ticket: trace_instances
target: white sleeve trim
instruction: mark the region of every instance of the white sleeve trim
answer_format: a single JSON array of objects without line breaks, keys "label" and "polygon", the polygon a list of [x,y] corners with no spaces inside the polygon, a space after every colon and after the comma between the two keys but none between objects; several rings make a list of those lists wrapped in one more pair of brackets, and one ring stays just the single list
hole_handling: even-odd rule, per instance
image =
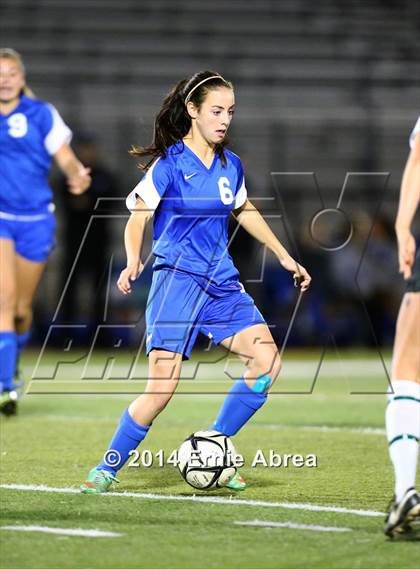
[{"label": "white sleeve trim", "polygon": [[160,159],[159,157],[150,168],[143,178],[129,194],[126,199],[126,207],[130,210],[135,209],[137,199],[140,198],[145,202],[149,209],[154,210],[157,208],[161,199],[159,194],[154,184],[152,174],[153,170]]},{"label": "white sleeve trim", "polygon": [[69,144],[72,138],[72,132],[63,120],[53,105],[47,104],[52,114],[52,127],[44,141],[45,148],[50,155],[54,155],[59,150],[63,144]]},{"label": "white sleeve trim", "polygon": [[417,134],[420,133],[420,115],[410,136],[409,142],[411,150],[414,146],[415,139]]},{"label": "white sleeve trim", "polygon": [[245,185],[245,180],[244,177],[240,188],[236,195],[235,200],[235,204],[234,209],[236,209],[240,207],[244,204],[247,199],[247,191]]}]

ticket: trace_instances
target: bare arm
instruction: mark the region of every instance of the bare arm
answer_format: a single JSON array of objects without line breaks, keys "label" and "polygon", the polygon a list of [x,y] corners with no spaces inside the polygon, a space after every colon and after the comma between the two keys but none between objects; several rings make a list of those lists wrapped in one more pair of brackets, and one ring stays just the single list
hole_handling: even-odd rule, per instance
[{"label": "bare arm", "polygon": [[293,259],[274,234],[262,216],[248,199],[239,210],[232,212],[239,224],[251,235],[271,250],[285,269],[293,273],[293,277],[295,281],[295,286],[299,285],[302,291],[306,291],[311,282],[311,278],[306,269]]},{"label": "bare arm", "polygon": [[142,272],[143,268],[140,257],[146,226],[153,214],[142,200],[138,199],[136,203],[136,208],[132,212],[126,225],[124,237],[125,246],[127,258],[127,266],[121,273],[117,283],[119,290],[125,294],[131,293],[131,282],[136,280]]},{"label": "bare arm", "polygon": [[64,144],[60,148],[54,155],[54,158],[59,168],[67,178],[70,192],[77,195],[85,192],[89,188],[91,181],[90,172],[90,168],[85,168],[81,162],[78,159],[71,148],[68,144]]},{"label": "bare arm", "polygon": [[416,246],[414,237],[411,231],[411,226],[420,201],[420,133],[415,137],[414,145],[409,155],[402,179],[398,211],[395,226],[398,242],[399,266],[399,272],[403,274],[405,279],[411,278],[412,269],[414,262]]}]

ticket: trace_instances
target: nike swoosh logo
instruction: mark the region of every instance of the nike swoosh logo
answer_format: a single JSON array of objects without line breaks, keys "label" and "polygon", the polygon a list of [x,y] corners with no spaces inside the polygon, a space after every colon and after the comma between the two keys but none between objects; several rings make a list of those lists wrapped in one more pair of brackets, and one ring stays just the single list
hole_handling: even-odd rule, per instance
[{"label": "nike swoosh logo", "polygon": [[184,175],[184,179],[187,180],[188,180],[197,174],[195,172],[189,175]]}]

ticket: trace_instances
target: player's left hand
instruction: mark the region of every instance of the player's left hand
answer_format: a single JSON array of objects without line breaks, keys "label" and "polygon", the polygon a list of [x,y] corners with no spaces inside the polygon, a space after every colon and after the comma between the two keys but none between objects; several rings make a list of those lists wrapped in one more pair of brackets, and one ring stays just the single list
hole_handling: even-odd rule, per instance
[{"label": "player's left hand", "polygon": [[91,170],[90,168],[82,167],[77,174],[68,178],[68,186],[69,192],[75,195],[79,195],[85,192],[89,187],[91,183],[91,178],[90,174]]},{"label": "player's left hand", "polygon": [[294,285],[295,287],[299,287],[302,292],[306,291],[309,287],[311,282],[311,277],[304,267],[295,261],[292,257],[288,257],[288,258],[280,260],[281,265],[287,270],[293,273]]}]

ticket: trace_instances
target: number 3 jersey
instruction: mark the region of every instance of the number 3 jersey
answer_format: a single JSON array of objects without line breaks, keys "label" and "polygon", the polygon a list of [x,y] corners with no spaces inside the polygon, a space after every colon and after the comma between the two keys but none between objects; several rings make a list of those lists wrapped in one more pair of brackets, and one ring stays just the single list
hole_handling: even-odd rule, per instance
[{"label": "number 3 jersey", "polygon": [[54,107],[46,102],[22,96],[18,105],[9,115],[0,115],[0,212],[12,214],[35,214],[47,211],[52,198],[52,192],[48,182],[48,176],[53,156],[63,144],[70,142],[72,134]]},{"label": "number 3 jersey", "polygon": [[239,157],[225,148],[226,163],[224,167],[219,156],[215,155],[212,165],[208,169],[194,152],[180,141],[168,149],[166,158],[157,158],[140,182],[128,196],[126,202],[128,209],[135,210],[136,200],[140,197],[154,213],[153,253],[156,257],[154,269],[166,267],[188,272],[198,279],[205,279],[207,289],[213,283],[218,291],[239,289],[238,273],[228,252],[228,226],[231,211],[243,205],[247,198],[242,166]]}]

